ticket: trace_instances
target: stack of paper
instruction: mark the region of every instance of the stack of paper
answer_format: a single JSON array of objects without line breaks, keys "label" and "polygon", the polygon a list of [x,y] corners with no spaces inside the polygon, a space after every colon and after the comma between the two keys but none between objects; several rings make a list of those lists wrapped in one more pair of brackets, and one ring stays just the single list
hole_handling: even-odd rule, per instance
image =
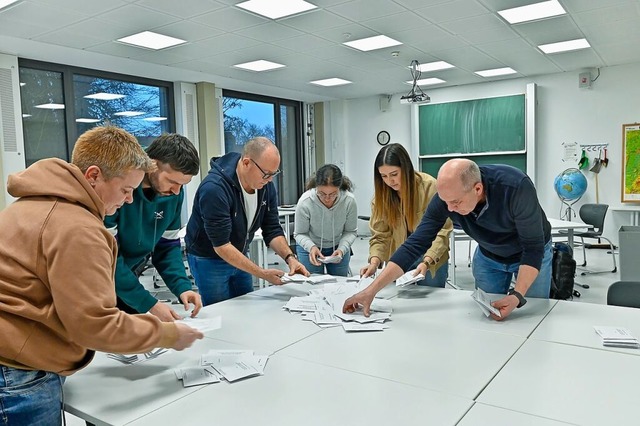
[{"label": "stack of paper", "polygon": [[601,336],[602,340],[603,346],[627,348],[640,348],[640,344],[636,338],[632,336],[632,335],[628,329],[622,327],[600,326],[594,326],[596,333]]},{"label": "stack of paper", "polygon": [[409,271],[404,274],[396,280],[396,286],[401,287],[416,283],[424,279],[424,275],[420,274],[415,275],[416,269]]},{"label": "stack of paper", "polygon": [[327,282],[336,282],[337,280],[335,276],[329,275],[312,275],[308,277],[301,274],[297,274],[291,275],[285,274],[281,279],[282,283],[295,282],[309,282],[313,284],[317,284]]},{"label": "stack of paper", "polygon": [[183,381],[183,387],[216,383],[223,379],[230,383],[242,379],[256,376],[264,374],[264,370],[269,357],[266,355],[255,355],[253,350],[215,350],[201,356],[200,366],[182,368],[174,370],[177,378]]},{"label": "stack of paper", "polygon": [[135,354],[129,355],[109,353],[107,355],[108,358],[115,360],[127,365],[130,365],[154,359],[167,352],[169,350],[162,348],[158,348],[149,352],[141,354]]},{"label": "stack of paper", "polygon": [[497,316],[501,318],[501,314],[499,310],[491,305],[491,301],[488,296],[486,292],[479,288],[478,288],[470,295],[478,305],[483,312],[487,317],[492,313]]},{"label": "stack of paper", "polygon": [[341,262],[342,261],[342,257],[340,256],[329,256],[325,257],[319,258],[318,259],[321,263],[330,264],[337,264]]}]

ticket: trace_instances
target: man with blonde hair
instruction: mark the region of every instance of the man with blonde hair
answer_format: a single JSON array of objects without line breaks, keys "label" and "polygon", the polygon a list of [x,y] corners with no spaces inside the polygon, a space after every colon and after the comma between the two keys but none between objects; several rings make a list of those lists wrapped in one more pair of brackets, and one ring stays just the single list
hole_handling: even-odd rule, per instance
[{"label": "man with blonde hair", "polygon": [[61,424],[62,386],[65,377],[86,366],[92,359],[95,351],[126,353],[142,353],[157,347],[185,349],[203,334],[183,324],[163,323],[152,315],[132,316],[117,309],[113,278],[117,248],[116,241],[103,225],[104,215],[114,213],[122,204],[131,202],[133,192],[153,164],[132,135],[114,126],[92,128],[76,141],[71,164],[59,159],[46,159],[37,162],[25,170],[10,176],[7,187],[10,194],[19,199],[0,213],[0,297],[0,417],[10,425]]},{"label": "man with blonde hair", "polygon": [[205,306],[253,291],[252,275],[262,278],[273,284],[281,285],[284,272],[278,269],[261,268],[247,258],[247,251],[256,231],[261,228],[264,240],[287,264],[291,273],[310,275],[291,250],[279,222],[277,193],[272,179],[279,174],[280,154],[274,143],[267,138],[259,137],[248,141],[242,154],[233,152],[211,162],[211,169],[196,191],[193,210],[187,226],[186,245],[189,265]]}]

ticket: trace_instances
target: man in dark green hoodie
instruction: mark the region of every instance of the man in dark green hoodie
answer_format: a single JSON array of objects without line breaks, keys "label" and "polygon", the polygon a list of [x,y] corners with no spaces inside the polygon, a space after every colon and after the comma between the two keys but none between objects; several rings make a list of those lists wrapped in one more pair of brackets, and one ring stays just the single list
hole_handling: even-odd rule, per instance
[{"label": "man in dark green hoodie", "polygon": [[130,313],[151,313],[163,321],[172,321],[182,317],[169,306],[157,300],[139,281],[139,271],[143,268],[150,256],[151,262],[169,289],[183,303],[186,312],[191,304],[195,307],[190,316],[196,316],[202,306],[201,296],[193,291],[191,282],[187,276],[184,266],[179,236],[181,225],[181,216],[184,193],[183,185],[189,183],[199,170],[199,158],[196,149],[186,137],[176,134],[164,134],[153,141],[146,151],[156,166],[155,170],[146,174],[141,184],[134,192],[133,203],[125,205],[114,214],[105,218],[105,226],[116,237],[118,244],[118,253],[115,277],[116,290],[119,308]]}]

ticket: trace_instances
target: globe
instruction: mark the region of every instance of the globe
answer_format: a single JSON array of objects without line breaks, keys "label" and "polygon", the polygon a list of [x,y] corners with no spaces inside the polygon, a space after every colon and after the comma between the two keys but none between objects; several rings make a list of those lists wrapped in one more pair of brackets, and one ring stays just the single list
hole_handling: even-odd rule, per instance
[{"label": "globe", "polygon": [[587,180],[581,171],[576,168],[570,168],[565,170],[556,177],[554,181],[554,188],[559,198],[564,201],[576,200],[583,196],[587,189]]}]

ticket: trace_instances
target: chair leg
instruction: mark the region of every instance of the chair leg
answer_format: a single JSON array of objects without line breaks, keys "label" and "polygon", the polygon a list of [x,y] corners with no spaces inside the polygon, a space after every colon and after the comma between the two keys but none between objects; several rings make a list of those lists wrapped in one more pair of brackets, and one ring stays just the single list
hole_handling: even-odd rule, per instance
[{"label": "chair leg", "polygon": [[[613,269],[611,270],[597,271],[583,271],[580,275],[594,274],[609,273],[607,272],[613,273],[617,272],[617,266],[614,249],[613,251],[612,249],[611,252],[613,263]],[[611,241],[605,237],[601,236],[600,238],[601,238],[607,242],[610,246],[610,247],[614,247]]]},{"label": "chair leg", "polygon": [[580,266],[584,267],[587,265],[586,252],[586,247],[584,242],[584,238],[582,236],[581,238],[581,243],[583,251],[583,264]]}]

